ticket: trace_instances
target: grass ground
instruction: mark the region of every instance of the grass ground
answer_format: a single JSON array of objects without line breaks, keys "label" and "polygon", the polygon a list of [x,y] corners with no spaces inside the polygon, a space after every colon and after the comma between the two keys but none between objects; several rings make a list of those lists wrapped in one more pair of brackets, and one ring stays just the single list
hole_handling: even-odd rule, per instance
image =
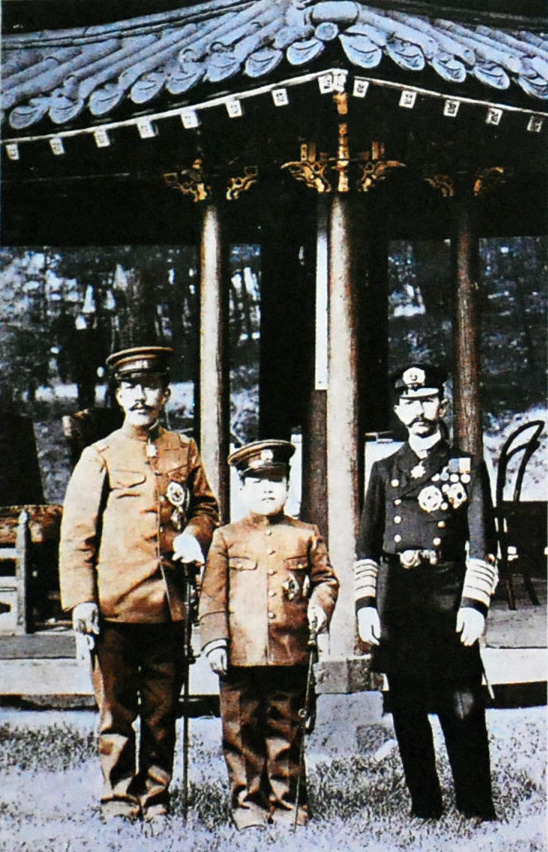
[{"label": "grass ground", "polygon": [[220,748],[220,722],[213,718],[192,720],[191,803],[186,824],[183,820],[180,769],[176,773],[173,786],[173,815],[169,829],[154,837],[141,825],[104,825],[99,818],[100,775],[95,752],[95,714],[90,712],[16,711],[0,710],[0,851],[5,852],[207,852],[306,852],[353,852],[364,849],[373,852],[479,852],[543,852],[546,848],[546,741],[545,708],[488,710],[495,802],[501,820],[476,827],[460,818],[452,802],[450,773],[436,722],[434,726],[446,811],[440,821],[423,823],[408,818],[409,803],[389,715],[371,724],[359,724],[360,705],[341,699],[338,705],[323,706],[321,697],[318,727],[308,742],[309,786],[314,817],[309,826],[294,833],[275,828],[259,834],[235,831],[227,818],[225,769]]}]

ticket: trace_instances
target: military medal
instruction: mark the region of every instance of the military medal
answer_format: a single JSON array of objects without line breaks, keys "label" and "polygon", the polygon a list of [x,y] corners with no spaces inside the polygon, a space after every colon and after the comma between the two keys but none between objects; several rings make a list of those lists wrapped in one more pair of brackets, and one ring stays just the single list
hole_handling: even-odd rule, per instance
[{"label": "military medal", "polygon": [[466,490],[464,486],[461,482],[456,482],[450,486],[447,492],[447,498],[454,509],[457,509],[466,502],[468,498]]},{"label": "military medal", "polygon": [[294,576],[290,576],[286,582],[282,584],[283,591],[288,601],[293,601],[296,597],[300,591],[300,586],[298,582]]},{"label": "military medal", "polygon": [[441,508],[443,500],[442,492],[434,485],[430,485],[423,488],[418,495],[418,502],[421,509],[429,513],[434,512]]},{"label": "military medal", "polygon": [[413,467],[410,472],[411,478],[415,479],[419,478],[425,475],[426,471],[422,461],[421,461]]},{"label": "military medal", "polygon": [[171,517],[173,523],[176,529],[180,531],[184,528],[186,520],[186,506],[188,498],[188,493],[186,488],[179,482],[173,480],[169,482],[166,491],[166,498],[175,509]]}]

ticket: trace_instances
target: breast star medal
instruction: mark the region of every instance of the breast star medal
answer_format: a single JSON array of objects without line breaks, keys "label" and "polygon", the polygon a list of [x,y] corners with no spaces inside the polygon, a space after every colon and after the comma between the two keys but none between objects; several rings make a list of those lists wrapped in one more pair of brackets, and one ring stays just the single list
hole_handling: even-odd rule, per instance
[{"label": "breast star medal", "polygon": [[441,506],[443,499],[441,491],[435,485],[430,485],[423,488],[418,495],[418,501],[420,508],[424,511],[429,513],[437,511]]},{"label": "breast star medal", "polygon": [[419,478],[425,475],[426,471],[422,461],[421,461],[413,467],[410,472],[411,478],[415,479]]}]

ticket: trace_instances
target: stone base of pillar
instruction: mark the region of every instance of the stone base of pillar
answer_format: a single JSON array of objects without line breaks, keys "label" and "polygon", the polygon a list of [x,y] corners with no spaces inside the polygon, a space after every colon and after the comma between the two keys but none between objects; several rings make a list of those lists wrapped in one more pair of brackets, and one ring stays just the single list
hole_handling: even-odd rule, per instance
[{"label": "stone base of pillar", "polygon": [[317,701],[317,713],[315,727],[306,743],[308,756],[313,756],[315,762],[322,759],[329,761],[335,758],[353,758],[357,755],[376,756],[382,746],[386,752],[391,747],[383,745],[388,741],[395,744],[391,716],[385,713],[383,707],[383,697],[380,692],[363,692],[350,695],[319,695]]},{"label": "stone base of pillar", "polygon": [[365,691],[380,690],[383,681],[381,676],[369,670],[370,656],[366,655],[350,657],[342,659],[330,659],[320,660],[315,667],[316,689],[317,694],[345,694]]}]

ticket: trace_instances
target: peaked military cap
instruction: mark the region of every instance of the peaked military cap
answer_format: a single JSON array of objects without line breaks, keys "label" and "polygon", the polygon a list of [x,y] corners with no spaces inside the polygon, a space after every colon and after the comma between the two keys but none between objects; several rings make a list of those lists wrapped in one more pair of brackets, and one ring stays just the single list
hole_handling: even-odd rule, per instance
[{"label": "peaked military cap", "polygon": [[412,363],[397,371],[392,377],[395,391],[398,397],[404,397],[408,398],[428,396],[437,393],[443,394],[444,384],[447,378],[447,374],[441,369],[429,364],[423,363]]},{"label": "peaked military cap", "polygon": [[106,359],[106,363],[113,369],[115,376],[119,378],[136,373],[155,373],[166,374],[168,370],[168,361],[174,350],[170,347],[152,346],[141,346],[122,350],[112,354]]},{"label": "peaked military cap", "polygon": [[228,458],[228,463],[236,468],[241,478],[247,474],[262,473],[275,473],[289,475],[289,460],[295,452],[295,446],[288,441],[277,439],[269,439],[250,443],[234,451]]}]

